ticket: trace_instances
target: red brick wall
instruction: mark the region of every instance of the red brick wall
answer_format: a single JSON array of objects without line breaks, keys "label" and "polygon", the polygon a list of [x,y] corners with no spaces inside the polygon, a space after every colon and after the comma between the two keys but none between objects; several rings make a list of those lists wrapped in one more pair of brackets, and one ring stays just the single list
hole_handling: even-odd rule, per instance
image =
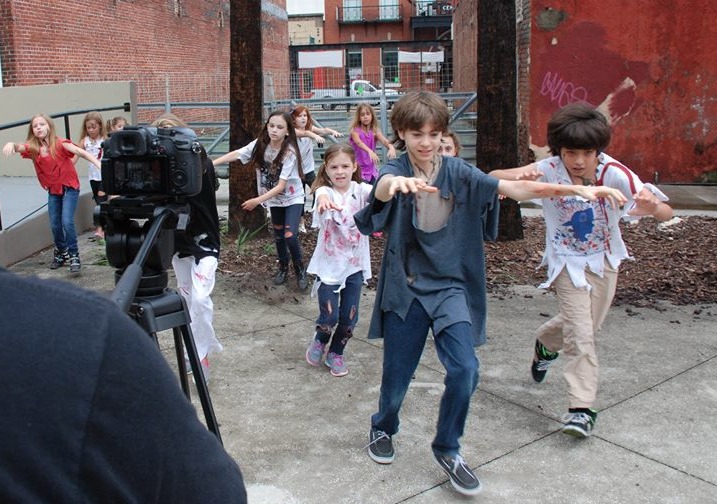
[{"label": "red brick wall", "polygon": [[[4,87],[82,81],[133,80],[138,83],[138,100],[142,103],[164,101],[168,89],[170,101],[228,101],[229,35],[229,0],[154,0],[148,3],[125,0],[98,0],[82,3],[93,7],[78,7],[78,2],[71,0],[36,1],[30,0],[2,0],[0,4],[0,46]],[[289,67],[287,50],[288,32],[284,0],[265,2],[262,19],[265,29],[263,62],[265,76],[271,76],[274,81],[286,81]],[[197,120],[198,111],[177,114]],[[277,95],[286,96],[286,89],[275,85]]]}]

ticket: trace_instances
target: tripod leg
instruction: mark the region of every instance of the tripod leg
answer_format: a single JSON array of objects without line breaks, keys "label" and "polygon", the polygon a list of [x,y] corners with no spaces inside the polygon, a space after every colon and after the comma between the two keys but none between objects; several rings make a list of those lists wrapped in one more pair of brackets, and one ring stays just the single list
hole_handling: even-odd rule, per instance
[{"label": "tripod leg", "polygon": [[208,429],[215,434],[220,443],[223,444],[219,431],[218,424],[214,412],[206,382],[194,341],[189,324],[178,327],[182,334],[193,372],[198,394],[204,413]]},{"label": "tripod leg", "polygon": [[[191,394],[188,379],[188,371],[186,367],[184,352],[184,346],[182,340],[182,333],[178,327],[173,327],[174,342],[181,387],[187,398],[191,400]],[[192,369],[195,374],[196,370]]]}]

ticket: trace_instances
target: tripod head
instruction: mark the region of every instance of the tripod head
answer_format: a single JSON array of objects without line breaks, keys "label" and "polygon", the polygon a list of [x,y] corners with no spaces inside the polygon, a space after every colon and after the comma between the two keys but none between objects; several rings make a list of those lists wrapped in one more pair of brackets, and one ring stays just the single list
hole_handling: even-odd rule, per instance
[{"label": "tripod head", "polygon": [[189,217],[189,206],[185,203],[169,202],[165,199],[148,196],[138,196],[126,197],[122,196],[102,203],[96,208],[95,222],[105,228],[106,250],[107,257],[111,266],[115,267],[115,288],[112,297],[126,312],[129,308],[134,297],[160,296],[169,283],[167,271],[171,266],[171,260],[174,253],[174,232],[185,230]]}]

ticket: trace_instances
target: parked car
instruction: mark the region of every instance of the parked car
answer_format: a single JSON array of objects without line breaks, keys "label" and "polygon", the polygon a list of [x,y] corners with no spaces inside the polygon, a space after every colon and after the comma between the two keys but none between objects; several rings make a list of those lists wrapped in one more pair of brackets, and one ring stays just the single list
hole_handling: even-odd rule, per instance
[{"label": "parked car", "polygon": [[[379,103],[380,96],[384,93],[387,97],[392,96],[397,96],[398,92],[394,89],[382,89],[376,86],[369,81],[358,79],[351,82],[348,89],[344,88],[337,88],[315,89],[310,92],[310,98],[317,99],[324,99],[328,100],[338,98],[352,97],[362,101],[366,101],[374,105]],[[338,103],[326,103],[321,106],[326,110],[335,109]]]}]

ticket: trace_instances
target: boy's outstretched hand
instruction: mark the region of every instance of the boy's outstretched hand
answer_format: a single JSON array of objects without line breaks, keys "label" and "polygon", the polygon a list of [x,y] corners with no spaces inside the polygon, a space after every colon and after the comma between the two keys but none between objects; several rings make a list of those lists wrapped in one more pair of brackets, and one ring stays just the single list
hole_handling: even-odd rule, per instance
[{"label": "boy's outstretched hand", "polygon": [[633,195],[633,199],[635,204],[633,208],[628,211],[628,215],[638,217],[655,215],[657,212],[660,204],[660,200],[649,189],[645,187],[640,192]]},{"label": "boy's outstretched hand", "polygon": [[608,199],[608,200],[613,208],[618,208],[626,203],[627,199],[621,191],[615,188],[603,186],[574,186],[575,188],[576,195],[592,201],[602,197]]},{"label": "boy's outstretched hand", "polygon": [[437,192],[438,188],[430,185],[424,180],[420,178],[414,177],[392,176],[394,177],[384,177],[386,186],[385,189],[390,200],[398,191],[405,194],[410,193],[416,193],[420,191],[427,192]]}]

